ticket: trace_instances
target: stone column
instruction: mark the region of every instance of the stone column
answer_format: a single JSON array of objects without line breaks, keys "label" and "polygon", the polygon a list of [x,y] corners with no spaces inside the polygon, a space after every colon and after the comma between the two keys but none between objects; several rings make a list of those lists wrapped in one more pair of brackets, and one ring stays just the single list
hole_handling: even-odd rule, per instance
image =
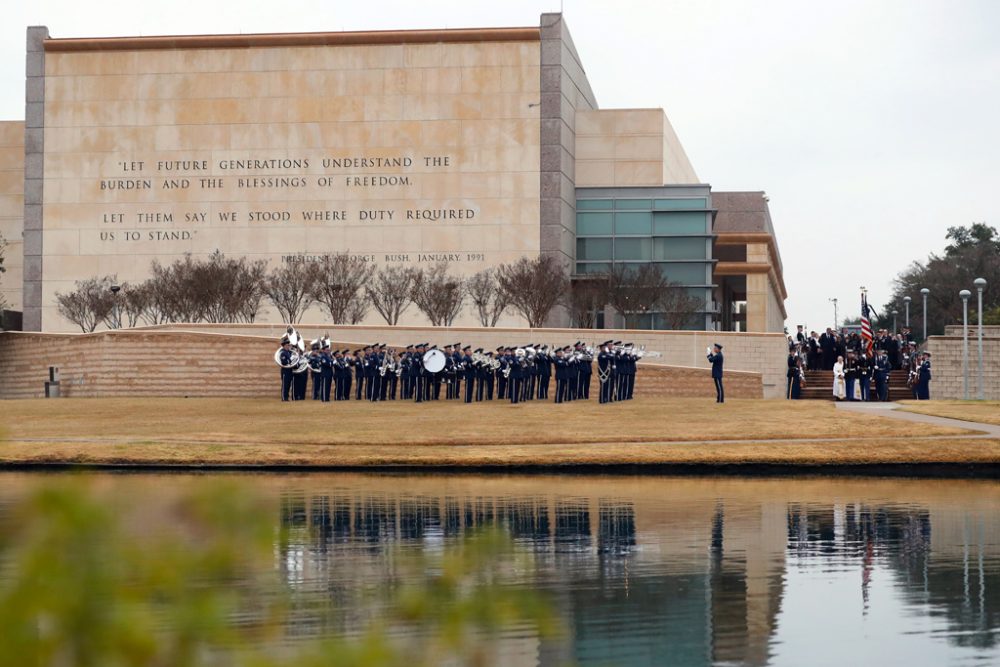
[{"label": "stone column", "polygon": [[46,26],[32,26],[27,28],[26,51],[24,196],[23,323],[24,331],[41,331],[42,325],[43,214],[44,148],[45,51],[43,42],[50,36]]}]

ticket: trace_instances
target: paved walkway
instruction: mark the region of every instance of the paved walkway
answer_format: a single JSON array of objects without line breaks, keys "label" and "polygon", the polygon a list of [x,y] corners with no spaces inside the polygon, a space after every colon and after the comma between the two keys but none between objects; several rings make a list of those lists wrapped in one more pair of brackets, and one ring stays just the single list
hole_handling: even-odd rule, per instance
[{"label": "paved walkway", "polygon": [[837,409],[849,412],[858,412],[883,417],[947,427],[962,428],[981,432],[981,434],[947,436],[954,439],[975,438],[1000,438],[1000,426],[991,424],[967,421],[909,412],[901,410],[902,405],[894,402],[840,402],[836,404]]}]

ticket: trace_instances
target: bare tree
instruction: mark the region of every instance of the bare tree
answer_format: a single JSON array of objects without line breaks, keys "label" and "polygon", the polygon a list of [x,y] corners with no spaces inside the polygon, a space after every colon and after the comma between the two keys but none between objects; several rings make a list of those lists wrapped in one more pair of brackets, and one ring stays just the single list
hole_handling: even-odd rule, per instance
[{"label": "bare tree", "polygon": [[119,312],[118,316],[119,322],[126,321],[129,328],[136,327],[140,319],[144,319],[151,302],[151,291],[148,282],[133,284],[124,281],[121,285],[121,290],[117,296]]},{"label": "bare tree", "polygon": [[592,274],[573,280],[569,294],[568,305],[574,326],[578,328],[591,329],[596,326],[596,312],[604,307],[608,301],[608,277],[604,274]]},{"label": "bare tree", "polygon": [[353,325],[361,323],[369,311],[371,303],[366,295],[359,294],[347,305],[344,311],[344,319],[346,323]]},{"label": "bare tree", "polygon": [[686,328],[693,318],[705,305],[704,300],[691,295],[689,291],[677,283],[669,283],[660,301],[659,307],[662,313],[666,327],[671,330],[677,330]]},{"label": "bare tree", "polygon": [[275,268],[269,273],[264,287],[266,295],[274,305],[285,322],[292,324],[297,323],[299,319],[314,301],[313,292],[313,285],[317,271],[318,264],[310,262],[287,262]]},{"label": "bare tree", "polygon": [[414,270],[406,267],[398,266],[385,266],[375,273],[366,288],[367,294],[373,306],[390,326],[397,325],[399,319],[412,302],[412,291],[414,280]]},{"label": "bare tree", "polygon": [[643,264],[638,266],[616,265],[608,275],[608,303],[624,317],[626,327],[636,327],[637,318],[645,314],[657,312],[662,314],[666,325],[670,329],[683,329],[691,318],[703,305],[700,300],[690,295],[686,289],[679,284],[668,281],[659,268],[653,264]]},{"label": "bare tree", "polygon": [[412,300],[428,318],[433,326],[450,326],[460,310],[464,300],[465,286],[461,279],[449,273],[449,264],[445,262],[438,262],[434,266],[426,268],[414,274],[414,282],[412,292]]},{"label": "bare tree", "polygon": [[341,324],[348,322],[350,318],[348,311],[352,309],[356,312],[362,308],[362,316],[368,309],[366,287],[375,269],[370,263],[359,257],[354,257],[345,252],[326,256],[318,265],[311,291],[312,299],[326,307],[334,323]]},{"label": "bare tree", "polygon": [[658,266],[651,264],[630,265],[616,264],[608,274],[608,303],[624,318],[626,328],[635,327],[637,318],[642,315],[656,311],[669,283]]},{"label": "bare tree", "polygon": [[469,296],[476,308],[479,319],[483,327],[494,327],[508,305],[500,288],[497,276],[493,269],[487,268],[475,274],[467,280],[466,286]]},{"label": "bare tree", "polygon": [[265,295],[265,282],[267,278],[267,260],[244,261],[240,266],[240,270],[235,277],[232,315],[234,321],[254,322],[262,306]]},{"label": "bare tree", "polygon": [[533,328],[541,326],[553,308],[563,300],[569,285],[568,279],[557,261],[549,256],[541,256],[535,259],[522,258],[515,262],[497,267],[497,277],[504,299],[527,320],[528,326]]},{"label": "bare tree", "polygon": [[176,260],[172,264],[164,266],[154,259],[151,268],[151,280],[158,316],[167,322],[197,322],[204,319],[206,299],[203,287],[199,281],[204,278],[204,274],[189,253],[182,259]]},{"label": "bare tree", "polygon": [[79,326],[84,333],[93,332],[100,323],[109,317],[114,307],[114,299],[110,288],[115,280],[113,276],[106,276],[101,278],[94,277],[76,282],[76,289],[66,294],[56,293],[56,298],[58,311],[63,317]]}]

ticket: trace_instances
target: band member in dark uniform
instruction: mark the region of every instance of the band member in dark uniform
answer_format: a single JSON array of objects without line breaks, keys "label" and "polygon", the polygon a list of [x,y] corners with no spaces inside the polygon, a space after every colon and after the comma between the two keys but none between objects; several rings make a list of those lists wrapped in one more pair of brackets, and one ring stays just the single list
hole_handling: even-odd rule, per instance
[{"label": "band member in dark uniform", "polygon": [[536,354],[535,362],[539,372],[538,377],[538,389],[537,398],[540,400],[547,400],[552,370],[552,358],[548,351],[541,351]]},{"label": "band member in dark uniform", "polygon": [[917,373],[918,377],[916,386],[917,400],[929,400],[929,383],[931,380],[931,352],[923,352],[923,359],[918,368]]},{"label": "band member in dark uniform", "polygon": [[293,374],[293,381],[292,400],[298,401],[302,401],[306,399],[309,372],[306,370]]},{"label": "band member in dark uniform", "polygon": [[471,352],[471,346],[467,346],[462,349],[463,355],[461,359],[461,373],[465,379],[465,384],[464,403],[472,403],[475,390],[477,371]]},{"label": "band member in dark uniform", "polygon": [[717,395],[717,403],[724,403],[723,372],[723,364],[724,360],[722,352],[723,346],[716,344],[708,352],[707,358],[712,365],[712,376]]},{"label": "band member in dark uniform", "polygon": [[523,370],[520,358],[515,355],[510,355],[508,358],[509,375],[507,388],[510,402],[516,404],[520,402],[523,389]]},{"label": "band member in dark uniform", "polygon": [[312,396],[312,400],[321,400],[323,391],[322,360],[321,346],[319,342],[315,342],[310,345],[309,364],[310,374],[312,377],[312,383],[313,387]]},{"label": "band member in dark uniform", "polygon": [[598,377],[600,386],[599,393],[599,403],[602,404],[612,402],[612,384],[611,377],[614,365],[614,357],[610,350],[611,341],[605,341],[601,346],[597,359],[598,365]]},{"label": "band member in dark uniform", "polygon": [[558,404],[563,402],[567,393],[567,389],[569,373],[569,367],[566,359],[564,355],[564,348],[557,348],[555,351],[555,357],[553,361],[555,373],[556,385],[556,390],[554,402]]},{"label": "band member in dark uniform", "polygon": [[363,355],[364,350],[355,350],[353,354],[354,359],[353,364],[354,365],[356,389],[355,390],[355,399],[360,401],[365,394],[364,392],[365,376],[365,359]]},{"label": "band member in dark uniform", "polygon": [[292,395],[293,375],[291,365],[293,356],[288,336],[283,336],[281,340],[281,349],[279,353],[279,360],[281,368],[281,400],[284,402],[291,401]]},{"label": "band member in dark uniform", "polygon": [[506,393],[509,373],[505,371],[508,368],[507,363],[507,356],[510,348],[498,347],[496,351],[497,358],[500,364],[495,374],[497,386],[497,400],[505,400],[507,397]]},{"label": "band member in dark uniform", "polygon": [[324,340],[321,345],[321,362],[323,385],[322,402],[329,402],[330,400],[333,382],[334,370],[334,361],[330,351],[329,341]]},{"label": "band member in dark uniform", "polygon": [[593,359],[582,342],[578,347],[578,369],[579,374],[578,379],[577,398],[584,400],[589,400],[590,385],[593,371],[592,364]]}]

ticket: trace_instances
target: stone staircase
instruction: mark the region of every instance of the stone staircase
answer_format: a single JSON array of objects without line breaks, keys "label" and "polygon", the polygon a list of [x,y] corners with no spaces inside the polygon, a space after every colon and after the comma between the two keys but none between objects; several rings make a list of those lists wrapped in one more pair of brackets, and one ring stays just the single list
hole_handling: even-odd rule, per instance
[{"label": "stone staircase", "polygon": [[[806,371],[806,385],[802,390],[801,399],[806,400],[834,400],[832,391],[833,383],[833,371]],[[895,370],[890,374],[889,383],[889,401],[912,399],[912,391],[906,386],[908,372],[904,370]],[[870,384],[871,399],[875,401],[875,383],[873,378]]]}]

